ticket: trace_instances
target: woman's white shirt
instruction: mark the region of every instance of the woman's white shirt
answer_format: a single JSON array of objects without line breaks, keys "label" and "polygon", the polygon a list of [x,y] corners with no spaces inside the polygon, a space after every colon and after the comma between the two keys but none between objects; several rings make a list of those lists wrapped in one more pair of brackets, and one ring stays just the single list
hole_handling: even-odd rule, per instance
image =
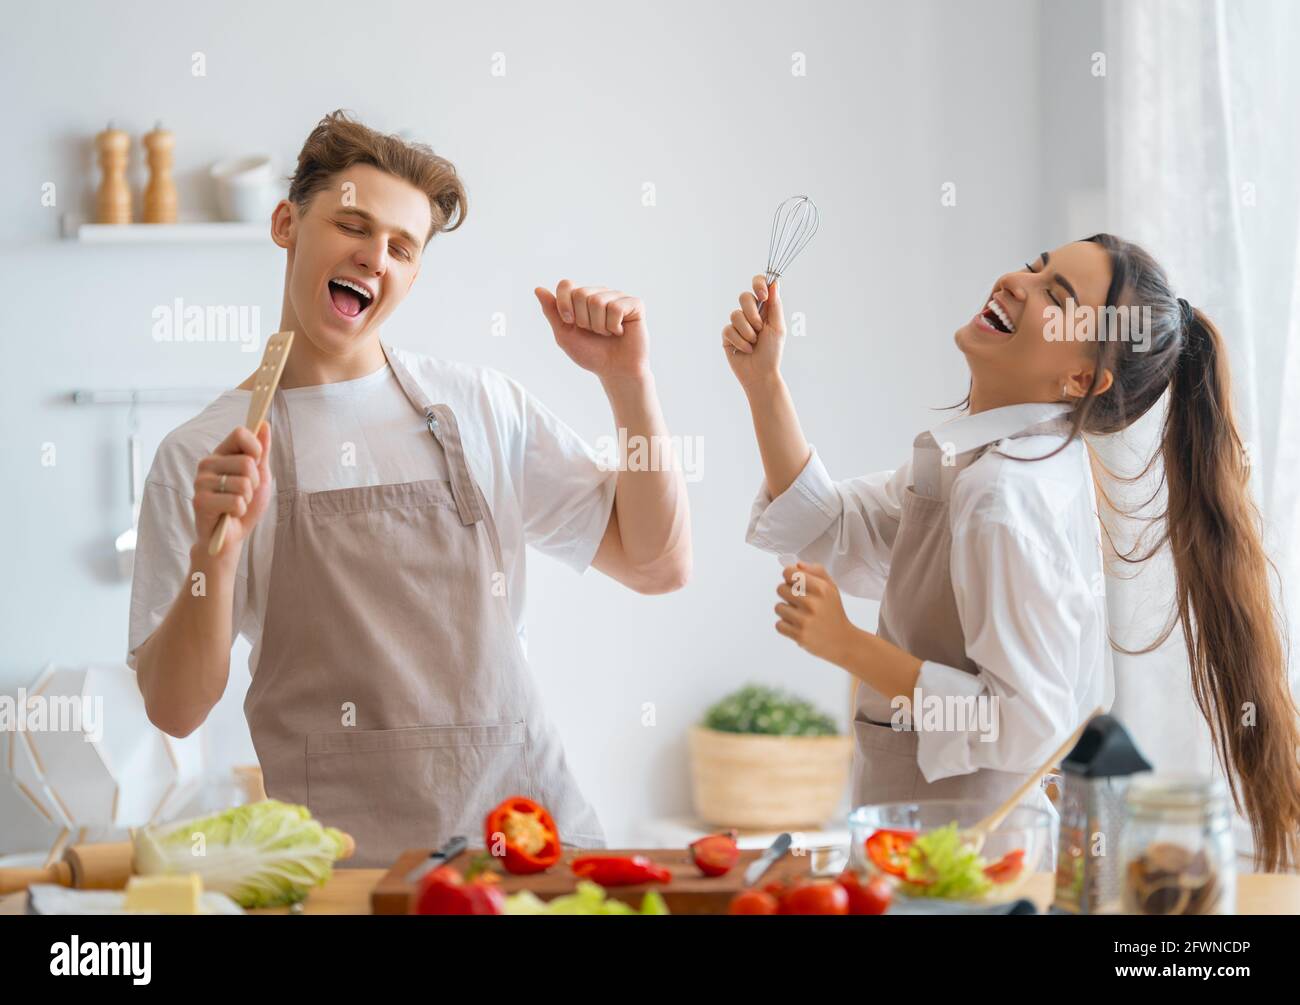
[{"label": "woman's white shirt", "polygon": [[918,731],[918,763],[927,781],[988,769],[1013,772],[1033,772],[1092,709],[1112,703],[1113,683],[1106,617],[1103,556],[1095,490],[1086,444],[1077,438],[1052,458],[1033,461],[1061,446],[1061,435],[1022,432],[1066,413],[1066,405],[1033,403],[958,417],[918,437],[911,462],[896,470],[837,482],[831,479],[815,449],[795,482],[774,500],[762,484],[752,510],[746,540],[761,549],[824,565],[845,594],[881,599],[907,488],[947,501],[952,538],[950,573],[968,657],[978,666],[977,674],[931,661],[923,662],[917,684],[923,696],[997,697],[998,737],[990,743],[977,731]]}]

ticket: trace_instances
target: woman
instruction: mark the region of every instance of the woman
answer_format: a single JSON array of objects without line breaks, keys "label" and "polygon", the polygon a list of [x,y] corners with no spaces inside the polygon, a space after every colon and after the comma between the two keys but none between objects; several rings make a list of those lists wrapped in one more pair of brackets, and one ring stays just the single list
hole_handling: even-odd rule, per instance
[{"label": "woman", "polygon": [[[728,360],[749,399],[766,478],[750,519],[748,541],[764,550],[798,555],[778,588],[777,631],[857,677],[854,804],[912,798],[1004,798],[1035,770],[1094,707],[1110,703],[1100,526],[1085,434],[1113,434],[1131,425],[1169,391],[1160,451],[1168,497],[1161,542],[1169,544],[1175,568],[1177,611],[1189,654],[1193,689],[1238,804],[1251,823],[1259,866],[1271,870],[1296,863],[1300,831],[1300,736],[1255,508],[1248,495],[1248,467],[1231,408],[1226,353],[1215,325],[1172,292],[1161,267],[1143,249],[1105,233],[1054,250],[997,280],[984,307],[954,335],[972,374],[965,414],[916,438],[912,460],[896,471],[834,483],[804,436],[779,368],[785,326],[779,292],[757,277],[722,333]],[[844,614],[836,581],[847,593],[882,599],[878,634],[853,627]],[[1096,322],[1088,331],[1071,327],[1089,314]]]}]

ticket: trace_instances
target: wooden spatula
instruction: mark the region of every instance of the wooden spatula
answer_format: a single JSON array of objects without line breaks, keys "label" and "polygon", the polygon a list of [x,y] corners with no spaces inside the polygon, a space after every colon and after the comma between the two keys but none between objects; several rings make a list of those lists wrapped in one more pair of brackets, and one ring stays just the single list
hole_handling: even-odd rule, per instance
[{"label": "wooden spatula", "polygon": [[1039,783],[1044,775],[1071,751],[1092,719],[1103,713],[1104,709],[1100,706],[1087,716],[1065,742],[1005,801],[998,808],[974,825],[962,831],[962,841],[978,853],[981,850],[987,837],[1019,803],[1021,799]]},{"label": "wooden spatula", "polygon": [[[263,358],[254,378],[254,385],[246,419],[245,426],[255,434],[266,417],[289,355],[294,335],[293,331],[281,331],[268,338]],[[209,541],[208,553],[215,556],[222,548],[230,514],[222,514]]]}]

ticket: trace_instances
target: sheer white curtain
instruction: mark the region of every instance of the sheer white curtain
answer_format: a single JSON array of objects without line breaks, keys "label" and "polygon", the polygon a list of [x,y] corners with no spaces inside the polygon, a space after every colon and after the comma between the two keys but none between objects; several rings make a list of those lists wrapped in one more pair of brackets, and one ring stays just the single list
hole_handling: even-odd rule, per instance
[{"label": "sheer white curtain", "polygon": [[[1229,347],[1237,411],[1251,454],[1254,489],[1265,518],[1268,545],[1283,584],[1282,601],[1292,633],[1300,637],[1300,347],[1300,65],[1293,50],[1300,37],[1300,5],[1286,0],[1183,0],[1107,0],[1104,30],[1108,213],[1113,231],[1146,247],[1167,268],[1176,291],[1215,320]],[[1127,723],[1159,771],[1220,771],[1191,694],[1185,649],[1177,632],[1168,645],[1148,656],[1115,656],[1116,714]],[[1172,601],[1170,565],[1164,556],[1134,578],[1107,582],[1113,636],[1129,648],[1147,644],[1165,621]],[[1152,415],[1126,436],[1100,449],[1107,463],[1129,467],[1153,448],[1161,416]],[[1249,831],[1238,821],[1238,849],[1249,851]]]}]

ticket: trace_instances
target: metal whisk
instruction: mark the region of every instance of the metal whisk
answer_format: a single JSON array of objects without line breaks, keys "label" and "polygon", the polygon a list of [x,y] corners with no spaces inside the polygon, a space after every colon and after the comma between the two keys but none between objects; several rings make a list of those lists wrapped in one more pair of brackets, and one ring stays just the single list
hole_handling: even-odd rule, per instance
[{"label": "metal whisk", "polygon": [[[819,212],[815,203],[807,196],[791,196],[778,206],[773,219],[765,277],[768,286],[782,276],[815,235],[819,225]],[[767,301],[758,305],[759,316],[764,317]],[[733,347],[730,354],[735,355],[740,351]]]},{"label": "metal whisk", "polygon": [[807,196],[793,196],[779,205],[773,218],[766,271],[766,280],[769,286],[786,271],[815,235],[819,225],[819,214],[816,204]]}]

